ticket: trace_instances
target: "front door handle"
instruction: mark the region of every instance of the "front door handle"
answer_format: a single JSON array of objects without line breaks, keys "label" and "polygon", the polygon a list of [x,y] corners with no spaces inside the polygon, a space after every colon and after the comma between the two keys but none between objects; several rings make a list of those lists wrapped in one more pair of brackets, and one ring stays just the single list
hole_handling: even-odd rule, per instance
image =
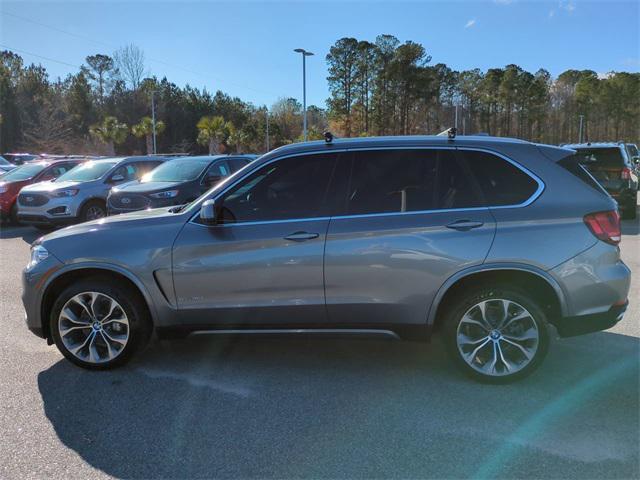
[{"label": "front door handle", "polygon": [[319,237],[319,233],[312,233],[300,231],[296,232],[284,237],[284,239],[288,240],[297,241],[302,241],[314,239]]},{"label": "front door handle", "polygon": [[466,219],[463,220],[458,220],[453,222],[446,225],[447,228],[454,229],[460,231],[466,231],[483,226],[483,222],[473,221]]}]

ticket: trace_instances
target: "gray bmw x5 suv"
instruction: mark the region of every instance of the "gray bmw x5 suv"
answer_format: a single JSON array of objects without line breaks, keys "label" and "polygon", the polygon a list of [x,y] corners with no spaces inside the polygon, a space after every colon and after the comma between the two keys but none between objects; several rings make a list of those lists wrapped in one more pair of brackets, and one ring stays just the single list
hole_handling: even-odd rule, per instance
[{"label": "gray bmw x5 suv", "polygon": [[352,138],[290,145],[271,151],[189,204],[121,215],[80,224],[44,236],[32,245],[31,261],[24,272],[23,300],[29,329],[56,346],[73,364],[97,370],[122,364],[145,345],[154,330],[158,336],[185,335],[193,331],[224,330],[379,332],[406,338],[427,339],[436,331],[442,335],[456,364],[478,380],[500,383],[523,377],[538,367],[548,348],[550,326],[563,337],[609,328],[621,319],[626,307],[631,273],[619,257],[620,225],[615,202],[576,160],[573,150],[508,139],[485,137],[427,137]]}]

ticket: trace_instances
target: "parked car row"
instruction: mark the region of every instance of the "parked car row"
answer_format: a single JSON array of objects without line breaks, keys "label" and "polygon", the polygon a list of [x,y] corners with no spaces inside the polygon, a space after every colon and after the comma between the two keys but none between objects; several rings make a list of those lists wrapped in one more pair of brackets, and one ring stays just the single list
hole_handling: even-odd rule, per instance
[{"label": "parked car row", "polygon": [[102,218],[106,215],[180,204],[192,201],[218,182],[244,166],[256,157],[255,155],[218,156],[173,158],[166,156],[144,156],[90,159],[92,158],[51,158],[28,162],[0,176],[0,210],[2,217],[41,228],[48,228]]}]

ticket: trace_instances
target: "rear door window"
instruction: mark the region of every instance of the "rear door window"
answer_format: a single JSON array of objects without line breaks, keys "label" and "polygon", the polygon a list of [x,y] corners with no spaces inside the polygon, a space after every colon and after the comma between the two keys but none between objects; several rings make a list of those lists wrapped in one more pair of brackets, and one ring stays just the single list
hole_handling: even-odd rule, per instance
[{"label": "rear door window", "polygon": [[479,151],[459,150],[458,155],[463,158],[481,190],[488,206],[501,206],[518,205],[526,202],[538,189],[538,183],[529,175],[508,161],[491,153]]},{"label": "rear door window", "polygon": [[482,201],[473,185],[468,172],[456,157],[453,150],[421,149],[391,149],[385,150],[354,151],[351,179],[348,192],[347,213],[353,215],[413,212],[447,209],[482,207]]}]

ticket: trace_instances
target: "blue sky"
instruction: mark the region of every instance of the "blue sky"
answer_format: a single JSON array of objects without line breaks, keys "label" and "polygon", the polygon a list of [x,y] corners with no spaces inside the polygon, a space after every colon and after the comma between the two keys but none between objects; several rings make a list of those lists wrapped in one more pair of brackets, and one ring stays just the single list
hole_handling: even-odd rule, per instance
[{"label": "blue sky", "polygon": [[293,96],[301,99],[301,58],[291,50],[302,47],[315,53],[307,62],[307,103],[324,106],[328,95],[325,57],[331,44],[341,37],[350,36],[373,41],[378,34],[393,34],[402,41],[411,40],[423,44],[435,63],[445,63],[455,69],[502,67],[513,62],[530,71],[543,67],[555,75],[569,68],[590,69],[603,73],[610,71],[640,71],[640,2],[559,0],[549,1],[502,0],[433,2],[429,1],[397,2],[388,0],[363,2],[311,1],[279,2],[275,1],[195,2],[162,1],[52,2],[12,1],[1,0],[0,5],[0,49],[13,48],[27,61],[43,64],[53,78],[75,72],[86,56],[95,53],[112,53],[117,47],[130,43],[138,45],[146,53],[148,70],[159,77],[166,76],[179,85],[189,84],[212,91],[219,89],[257,104],[271,104],[280,97]]}]

